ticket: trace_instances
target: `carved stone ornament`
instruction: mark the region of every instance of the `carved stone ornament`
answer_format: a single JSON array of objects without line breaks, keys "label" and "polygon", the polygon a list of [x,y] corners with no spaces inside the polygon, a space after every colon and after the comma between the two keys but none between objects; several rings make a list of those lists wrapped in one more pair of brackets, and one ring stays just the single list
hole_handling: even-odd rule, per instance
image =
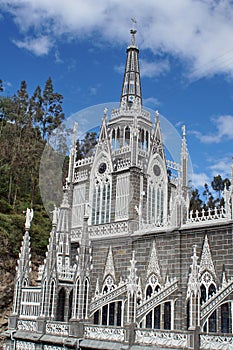
[{"label": "carved stone ornament", "polygon": [[201,276],[206,270],[216,278],[216,274],[212,258],[207,236],[206,234],[205,238],[202,251],[200,262],[200,268],[199,272]]},{"label": "carved stone ornament", "polygon": [[155,243],[155,241],[153,241],[151,253],[148,265],[147,272],[147,279],[151,274],[155,274],[160,280],[161,278],[161,276],[159,264],[157,254]]},{"label": "carved stone ornament", "polygon": [[110,245],[109,250],[106,263],[105,268],[103,279],[103,280],[109,275],[111,275],[114,280],[115,280],[115,270],[113,258],[112,249]]}]

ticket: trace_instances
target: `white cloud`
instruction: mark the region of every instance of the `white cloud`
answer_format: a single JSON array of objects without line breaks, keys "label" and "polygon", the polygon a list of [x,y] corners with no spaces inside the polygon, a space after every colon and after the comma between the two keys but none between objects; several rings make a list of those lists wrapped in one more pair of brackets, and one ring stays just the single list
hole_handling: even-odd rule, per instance
[{"label": "white cloud", "polygon": [[213,164],[209,166],[209,168],[211,172],[212,177],[213,177],[220,174],[222,178],[230,177],[231,169],[231,162],[230,157],[225,157],[220,159],[216,160],[216,158]]},{"label": "white cloud", "polygon": [[35,38],[26,38],[24,41],[14,40],[15,45],[19,47],[19,48],[23,48],[33,53],[38,56],[42,56],[48,54],[49,51],[52,46],[52,43],[48,36],[41,36],[43,37]]},{"label": "white cloud", "polygon": [[148,107],[152,108],[155,107],[157,108],[160,104],[159,100],[155,97],[149,97],[147,98],[143,98],[143,104]]},{"label": "white cloud", "polygon": [[197,131],[190,131],[190,133],[194,134],[201,142],[206,143],[219,143],[225,140],[233,140],[233,116],[229,115],[224,115],[217,118],[213,118],[212,121],[215,124],[216,128],[216,132],[211,134],[202,134],[201,132]]},{"label": "white cloud", "polygon": [[194,188],[203,187],[205,183],[208,183],[209,182],[209,178],[207,174],[203,173],[193,173],[192,176],[192,184]]},{"label": "white cloud", "polygon": [[160,75],[169,71],[170,67],[169,61],[167,60],[161,61],[155,62],[157,61],[152,62],[148,62],[148,61],[142,59],[140,62],[140,68],[141,76],[152,78],[152,77],[156,77]]},{"label": "white cloud", "polygon": [[[23,36],[33,32],[38,35],[47,35],[54,40],[65,35],[67,39],[78,38],[82,39],[87,36],[94,35],[96,41],[106,40],[113,43],[120,42],[128,42],[128,32],[130,25],[129,21],[130,17],[136,16],[138,32],[137,41],[140,47],[145,49],[149,48],[156,54],[164,53],[172,55],[184,62],[188,70],[187,75],[193,79],[219,73],[223,73],[233,76],[233,53],[232,44],[233,28],[232,24],[233,14],[232,0],[174,0],[169,2],[169,7],[166,1],[162,0],[153,1],[149,0],[135,0],[133,6],[130,1],[120,0],[106,0],[96,1],[88,0],[84,1],[80,0],[24,0],[0,0],[1,9],[12,14],[21,31]],[[154,70],[153,66],[149,66],[150,72],[160,74],[164,72],[165,66],[159,72]],[[32,45],[31,50],[36,54],[41,51]]]}]

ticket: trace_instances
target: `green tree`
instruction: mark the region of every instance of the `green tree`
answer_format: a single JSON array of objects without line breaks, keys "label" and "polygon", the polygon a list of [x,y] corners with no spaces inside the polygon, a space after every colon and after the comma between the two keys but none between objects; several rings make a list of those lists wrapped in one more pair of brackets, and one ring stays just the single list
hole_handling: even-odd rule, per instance
[{"label": "green tree", "polygon": [[34,120],[40,128],[43,139],[47,139],[51,135],[52,131],[60,125],[64,119],[64,114],[62,110],[62,103],[63,97],[60,93],[54,92],[53,84],[50,76],[47,80],[42,95],[40,88],[37,88],[33,96],[34,108]]},{"label": "green tree", "polygon": [[77,140],[76,147],[76,159],[78,160],[88,156],[90,156],[93,154],[95,146],[97,143],[96,132],[87,132],[84,139],[80,141],[81,140]]},{"label": "green tree", "polygon": [[202,208],[203,202],[200,198],[199,190],[197,189],[193,189],[191,193],[190,204],[190,210],[196,211],[196,210],[200,211]]}]

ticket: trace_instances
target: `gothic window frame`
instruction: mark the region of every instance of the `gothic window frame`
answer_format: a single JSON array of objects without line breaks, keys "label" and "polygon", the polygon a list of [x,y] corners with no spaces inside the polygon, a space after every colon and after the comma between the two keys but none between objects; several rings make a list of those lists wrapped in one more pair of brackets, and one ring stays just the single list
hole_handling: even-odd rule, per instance
[{"label": "gothic window frame", "polygon": [[124,136],[123,143],[125,147],[126,147],[130,146],[131,142],[131,127],[130,129],[129,125],[126,125],[124,128]]},{"label": "gothic window frame", "polygon": [[[148,224],[154,224],[160,226],[164,225],[166,219],[167,211],[166,207],[167,191],[168,191],[167,186],[167,177],[165,171],[163,162],[160,156],[156,154],[156,156],[152,158],[148,167],[148,176],[149,174],[147,185],[147,220]],[[160,172],[161,173],[155,174],[154,171],[154,167],[157,166]]]},{"label": "gothic window frame", "polygon": [[72,318],[76,318],[78,314],[79,299],[80,285],[80,279],[79,275],[76,279],[75,284],[75,290],[73,298],[73,313]]},{"label": "gothic window frame", "polygon": [[41,303],[41,316],[44,316],[45,314],[46,295],[47,287],[48,287],[47,282],[47,278],[45,278],[42,284],[42,289],[41,298],[42,296]]},{"label": "gothic window frame", "polygon": [[[155,293],[160,291],[161,287],[160,279],[158,275],[154,273],[152,273],[148,276],[146,285],[144,291],[145,299],[148,299],[148,295],[150,299]],[[152,291],[150,297],[147,292],[150,286]]]},{"label": "gothic window frame", "polygon": [[[91,178],[91,183],[92,183],[91,187],[90,196],[89,195],[92,211],[91,209],[90,224],[94,225],[105,224],[110,223],[111,219],[111,207],[112,187],[112,183],[110,162],[106,154],[100,154],[97,160],[93,166],[93,172]],[[103,173],[100,173],[98,169],[99,169],[102,164],[106,164],[106,168]]]},{"label": "gothic window frame", "polygon": [[128,210],[129,205],[130,187],[130,175],[127,171],[127,173],[120,174],[117,176],[116,185],[116,189],[115,210],[115,221],[118,221],[127,220],[129,215]]},{"label": "gothic window frame", "polygon": [[59,289],[57,295],[57,301],[56,316],[56,320],[62,322],[66,321],[65,320],[66,314],[65,316],[66,311],[67,293],[67,291],[65,287],[63,286],[60,288]]},{"label": "gothic window frame", "polygon": [[[174,326],[174,300],[169,299],[164,301],[160,303],[155,307],[150,310],[146,313],[141,321],[140,320],[139,328],[155,329],[166,330],[173,330]],[[169,303],[170,312],[168,316],[168,320],[165,319],[165,305]],[[155,318],[156,312],[158,309],[159,311],[159,320]],[[155,323],[159,324],[159,327],[155,327]],[[166,322],[169,322],[169,327],[166,326]],[[151,325],[151,327],[149,327],[149,322]]]},{"label": "gothic window frame", "polygon": [[[204,270],[200,277],[200,305],[201,305],[208,301],[212,296],[214,294],[217,292],[217,287],[216,280],[214,276],[210,271],[206,270]],[[210,315],[205,322],[202,327],[202,331],[210,333],[215,332],[217,331],[218,315],[218,309],[215,309]],[[211,292],[211,288],[213,288],[214,286],[214,293]]]},{"label": "gothic window frame", "polygon": [[55,317],[54,312],[55,302],[55,298],[56,284],[54,279],[52,279],[50,284],[49,293],[49,307],[48,309],[49,317],[53,318]]},{"label": "gothic window frame", "polygon": [[115,289],[116,285],[115,287],[115,282],[114,277],[110,274],[108,274],[105,278],[103,282],[102,290],[102,294],[106,294],[110,292]]},{"label": "gothic window frame", "polygon": [[[122,299],[117,299],[111,301],[95,311],[92,316],[93,316],[93,323],[97,325],[108,326],[112,326],[121,327],[123,326],[124,310],[124,300]],[[113,310],[113,314],[111,313]]]},{"label": "gothic window frame", "polygon": [[89,299],[89,294],[90,286],[90,282],[88,277],[85,277],[85,278],[83,282],[83,308],[82,312],[83,316],[84,319],[88,319],[88,315]]},{"label": "gothic window frame", "polygon": [[[217,290],[217,285],[214,277],[212,273],[207,270],[206,270],[201,274],[200,279],[200,288],[201,290],[203,286],[205,289],[205,300],[201,298],[203,297],[200,294],[200,302],[202,306],[202,303],[208,301],[206,300],[210,299],[213,294],[211,296],[210,293],[210,287],[214,285],[215,291],[214,295],[215,294]],[[204,292],[204,289],[203,290]]]}]

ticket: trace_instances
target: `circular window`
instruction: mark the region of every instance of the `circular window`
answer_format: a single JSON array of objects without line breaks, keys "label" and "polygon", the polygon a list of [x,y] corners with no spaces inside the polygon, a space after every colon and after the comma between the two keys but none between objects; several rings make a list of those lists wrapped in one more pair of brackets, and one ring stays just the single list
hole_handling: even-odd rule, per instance
[{"label": "circular window", "polygon": [[106,163],[101,163],[99,166],[98,170],[100,174],[102,174],[106,171],[107,167]]},{"label": "circular window", "polygon": [[158,164],[155,164],[153,168],[153,171],[156,176],[159,176],[161,174],[161,170]]}]

